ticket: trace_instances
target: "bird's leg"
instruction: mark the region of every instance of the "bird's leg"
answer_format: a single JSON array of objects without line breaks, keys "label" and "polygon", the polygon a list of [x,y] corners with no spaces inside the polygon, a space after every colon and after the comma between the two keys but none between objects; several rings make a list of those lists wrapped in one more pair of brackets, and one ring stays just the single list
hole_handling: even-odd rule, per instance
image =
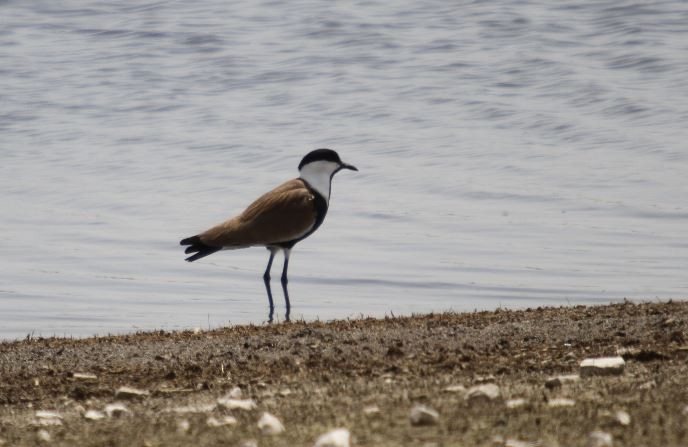
[{"label": "bird's leg", "polygon": [[264,273],[263,278],[265,282],[269,283],[270,279],[270,273],[272,265],[276,251],[276,249],[270,247],[266,248],[270,251],[270,255],[268,263],[266,269]]},{"label": "bird's leg", "polygon": [[284,249],[284,254],[285,258],[283,270],[281,278],[281,282],[285,299],[286,307],[285,321],[290,322],[290,303],[288,291],[288,280],[287,273],[290,253],[290,249]]},{"label": "bird's leg", "polygon": [[274,306],[271,290],[270,281],[270,272],[276,250],[272,248],[267,248],[270,252],[270,257],[267,266],[266,270],[263,276],[264,281],[269,302],[269,318],[268,322],[272,323],[273,320]]},{"label": "bird's leg", "polygon": [[284,257],[285,257],[283,269],[281,277],[281,281],[283,285],[288,283],[287,273],[290,254],[291,249],[284,249]]}]

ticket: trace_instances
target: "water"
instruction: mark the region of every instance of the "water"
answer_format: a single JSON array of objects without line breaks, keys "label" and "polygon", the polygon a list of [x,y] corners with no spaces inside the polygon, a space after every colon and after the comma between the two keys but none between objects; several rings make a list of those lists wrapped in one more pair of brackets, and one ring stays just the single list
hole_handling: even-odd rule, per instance
[{"label": "water", "polygon": [[[175,329],[265,322],[268,312],[261,276],[268,257],[264,248],[222,253],[187,265],[177,241],[237,213],[261,193],[294,176],[301,156],[316,147],[332,147],[361,172],[341,172],[335,179],[330,211],[321,229],[294,249],[290,265],[292,318],[321,319],[442,311],[679,298],[688,296],[688,26],[688,3],[595,1],[407,2],[258,2],[12,1],[0,1],[0,242],[0,338],[11,339],[30,334],[80,336],[162,328]],[[275,281],[276,315],[285,318],[279,283]]]}]

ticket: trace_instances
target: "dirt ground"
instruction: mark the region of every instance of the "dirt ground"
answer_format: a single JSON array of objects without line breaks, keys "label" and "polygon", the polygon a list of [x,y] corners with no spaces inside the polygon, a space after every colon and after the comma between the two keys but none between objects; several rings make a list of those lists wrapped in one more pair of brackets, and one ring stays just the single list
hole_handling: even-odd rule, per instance
[{"label": "dirt ground", "polygon": [[[42,338],[0,343],[0,445],[111,446],[313,446],[318,436],[338,427],[350,430],[352,446],[605,446],[611,436],[614,446],[688,446],[688,341],[688,302],[670,302],[551,308],[323,322],[298,322],[259,326],[241,326],[202,332],[153,332],[124,336],[83,339]],[[548,379],[556,376],[577,374],[584,358],[620,355],[626,360],[623,374],[575,378],[563,384]],[[413,425],[408,415],[417,403],[435,409],[440,416],[424,425]],[[263,434],[256,424],[265,411],[277,417],[286,429],[281,434]],[[230,409],[223,399],[236,387],[256,404],[254,409]],[[467,390],[478,384],[497,384],[500,396],[478,398]],[[148,392],[141,396],[115,395],[122,385]],[[106,415],[106,405],[121,402],[127,410]],[[596,439],[589,437],[595,431],[605,432]]]}]

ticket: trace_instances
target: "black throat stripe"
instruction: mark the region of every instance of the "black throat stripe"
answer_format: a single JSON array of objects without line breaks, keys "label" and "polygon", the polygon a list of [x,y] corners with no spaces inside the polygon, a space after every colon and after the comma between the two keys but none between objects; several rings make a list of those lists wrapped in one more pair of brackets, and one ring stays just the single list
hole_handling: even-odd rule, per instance
[{"label": "black throat stripe", "polygon": [[286,249],[290,249],[297,243],[309,236],[318,229],[323,222],[328,210],[328,204],[326,199],[316,190],[304,180],[300,179],[311,193],[314,195],[314,203],[316,211],[316,218],[313,227],[304,235],[296,239],[289,241],[276,244],[275,245]]}]

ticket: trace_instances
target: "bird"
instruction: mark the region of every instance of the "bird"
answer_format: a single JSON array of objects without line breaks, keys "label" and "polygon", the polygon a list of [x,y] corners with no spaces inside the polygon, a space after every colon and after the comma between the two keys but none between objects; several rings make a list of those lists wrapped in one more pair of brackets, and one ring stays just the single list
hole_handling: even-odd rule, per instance
[{"label": "bird", "polygon": [[281,250],[284,254],[284,263],[281,278],[281,282],[287,307],[287,321],[290,307],[287,287],[288,281],[287,275],[291,251],[296,244],[311,235],[321,226],[328,211],[331,192],[331,183],[335,174],[342,170],[359,171],[356,167],[342,161],[336,151],[326,148],[320,148],[307,153],[298,165],[299,177],[287,181],[261,196],[252,203],[240,214],[212,227],[201,233],[181,240],[179,245],[186,246],[185,254],[193,254],[185,259],[189,263],[223,250],[230,250],[258,246],[266,247],[270,253],[269,259],[263,277],[269,300],[271,321],[274,306],[270,286],[270,273],[275,255]]}]

